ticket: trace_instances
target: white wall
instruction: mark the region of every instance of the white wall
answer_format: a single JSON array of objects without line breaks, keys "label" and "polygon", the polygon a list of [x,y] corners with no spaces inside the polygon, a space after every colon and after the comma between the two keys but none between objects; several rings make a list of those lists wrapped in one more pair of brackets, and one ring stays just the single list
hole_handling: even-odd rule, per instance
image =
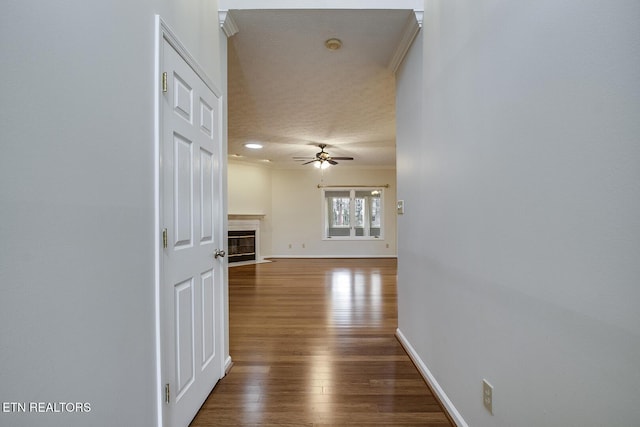
[{"label": "white wall", "polygon": [[247,163],[229,162],[228,176],[229,186],[228,196],[229,198],[229,214],[262,214],[269,215],[271,210],[271,170],[267,168]]},{"label": "white wall", "polygon": [[[384,190],[384,239],[357,241],[322,240],[322,201],[321,190],[317,187],[321,182],[320,170],[311,167],[304,170],[273,170],[273,218],[272,255],[277,256],[328,257],[349,257],[386,256],[394,257],[396,253],[395,176],[395,169],[381,170],[355,169],[340,165],[324,170],[323,185],[380,185],[389,184],[389,188]],[[291,244],[292,248],[287,247]]]},{"label": "white wall", "polygon": [[230,214],[265,214],[261,227],[261,255],[265,257],[301,257],[396,256],[395,171],[390,169],[382,170],[354,169],[347,166],[331,168],[324,172],[324,185],[377,185],[390,184],[389,188],[385,190],[385,238],[373,241],[322,241],[322,219],[321,190],[317,187],[322,178],[318,170],[311,167],[303,169],[276,169],[230,161],[228,179],[229,209]]},{"label": "white wall", "polygon": [[154,190],[153,93],[157,86],[154,74],[154,15],[159,12],[218,85],[221,76],[216,1],[177,2],[168,0],[87,2],[83,1],[49,2],[27,0],[4,3],[0,20],[0,53],[4,61],[0,88],[0,221],[0,402],[89,402],[92,410],[87,414],[21,414],[0,412],[0,426],[151,426],[156,424],[155,330],[154,317]]},{"label": "white wall", "polygon": [[262,166],[239,162],[228,162],[228,182],[229,214],[247,214],[252,215],[259,214],[264,215],[260,224],[260,257],[271,255],[272,218],[272,186],[271,169]]},{"label": "white wall", "polygon": [[[640,425],[640,368],[640,285],[640,143],[640,41],[640,5],[637,1],[551,0],[523,2],[463,0],[430,0],[425,3],[423,111],[418,118],[398,117],[398,123],[412,122],[412,135],[397,136],[399,197],[407,200],[407,214],[399,218],[399,328],[470,426],[623,426]],[[483,409],[481,380],[486,377],[494,386],[494,417]],[[406,75],[400,76],[398,104],[416,103],[403,86]],[[417,131],[416,121],[424,123]]]}]

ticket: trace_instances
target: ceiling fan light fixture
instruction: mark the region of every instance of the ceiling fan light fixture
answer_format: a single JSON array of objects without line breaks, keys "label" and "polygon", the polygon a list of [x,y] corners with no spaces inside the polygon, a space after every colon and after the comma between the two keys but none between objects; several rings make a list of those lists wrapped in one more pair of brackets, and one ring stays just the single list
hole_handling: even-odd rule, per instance
[{"label": "ceiling fan light fixture", "polygon": [[321,169],[327,169],[330,165],[330,163],[326,161],[318,160],[317,159],[314,163],[314,167]]},{"label": "ceiling fan light fixture", "polygon": [[247,143],[243,145],[246,146],[244,147],[251,149],[260,149],[264,147],[260,144],[256,143]]},{"label": "ceiling fan light fixture", "polygon": [[325,41],[325,47],[330,50],[333,51],[339,50],[342,46],[342,43],[340,39],[335,38],[331,38]]}]

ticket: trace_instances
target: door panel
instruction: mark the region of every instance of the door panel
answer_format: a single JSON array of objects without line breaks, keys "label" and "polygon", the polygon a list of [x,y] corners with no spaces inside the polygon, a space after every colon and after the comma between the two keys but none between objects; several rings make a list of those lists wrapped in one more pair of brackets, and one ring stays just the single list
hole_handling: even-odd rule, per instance
[{"label": "door panel", "polygon": [[176,373],[177,393],[179,398],[194,380],[195,367],[194,360],[195,353],[194,324],[193,295],[193,280],[190,279],[175,286],[175,309],[176,351]]},{"label": "door panel", "polygon": [[183,137],[174,133],[174,213],[175,247],[192,246],[193,210],[193,174],[192,170],[193,166],[192,142]]},{"label": "door panel", "polygon": [[200,150],[200,181],[201,231],[200,240],[201,244],[211,244],[213,241],[213,220],[214,198],[213,154],[202,148]]},{"label": "door panel", "polygon": [[200,126],[202,131],[209,137],[213,138],[214,122],[215,118],[214,113],[214,109],[210,106],[202,99],[200,99]]},{"label": "door panel", "polygon": [[184,118],[187,122],[192,123],[192,103],[193,95],[192,88],[185,82],[181,76],[174,72],[173,76],[174,100],[174,110],[176,114]]},{"label": "door panel", "polygon": [[204,369],[211,361],[215,355],[215,333],[216,325],[214,316],[215,308],[214,277],[213,269],[201,275],[201,284],[202,304],[201,309],[202,317],[202,348],[201,369]]}]

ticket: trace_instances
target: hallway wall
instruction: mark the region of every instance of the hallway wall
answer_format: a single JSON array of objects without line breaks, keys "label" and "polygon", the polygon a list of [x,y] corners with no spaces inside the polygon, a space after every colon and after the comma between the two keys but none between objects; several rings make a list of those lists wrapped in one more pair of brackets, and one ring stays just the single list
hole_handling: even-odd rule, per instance
[{"label": "hallway wall", "polygon": [[[415,65],[405,66],[398,77],[398,198],[406,201],[406,214],[399,217],[399,328],[465,421],[475,427],[568,425],[572,426],[639,425],[640,361],[640,262],[640,85],[640,2],[621,0],[606,3],[590,0],[512,2],[495,0],[429,0],[425,2],[425,23],[420,42],[414,45],[408,61],[423,61],[422,79],[415,76]],[[482,378],[494,386],[494,416],[482,406]]]},{"label": "hallway wall", "polygon": [[154,92],[159,86],[154,71],[155,13],[160,14],[220,88],[222,89],[217,1],[204,0],[177,2],[171,0],[49,2],[25,0],[4,2],[0,16],[0,53],[3,59],[0,105],[0,287],[0,402],[89,402],[90,413],[20,413],[0,410],[0,426],[157,426],[157,402],[161,394],[156,379],[154,252],[157,233],[154,223]]}]

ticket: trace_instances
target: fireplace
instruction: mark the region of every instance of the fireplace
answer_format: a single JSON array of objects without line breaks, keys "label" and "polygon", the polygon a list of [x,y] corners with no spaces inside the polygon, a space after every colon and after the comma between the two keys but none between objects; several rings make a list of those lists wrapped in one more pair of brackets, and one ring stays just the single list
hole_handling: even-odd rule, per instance
[{"label": "fireplace", "polygon": [[231,263],[247,261],[256,261],[256,241],[255,230],[230,230],[228,233],[228,262]]},{"label": "fireplace", "polygon": [[251,215],[245,214],[230,214],[229,217],[227,238],[228,238],[227,246],[228,260],[229,265],[239,265],[264,262],[260,255],[260,223],[264,215],[260,214]]}]

